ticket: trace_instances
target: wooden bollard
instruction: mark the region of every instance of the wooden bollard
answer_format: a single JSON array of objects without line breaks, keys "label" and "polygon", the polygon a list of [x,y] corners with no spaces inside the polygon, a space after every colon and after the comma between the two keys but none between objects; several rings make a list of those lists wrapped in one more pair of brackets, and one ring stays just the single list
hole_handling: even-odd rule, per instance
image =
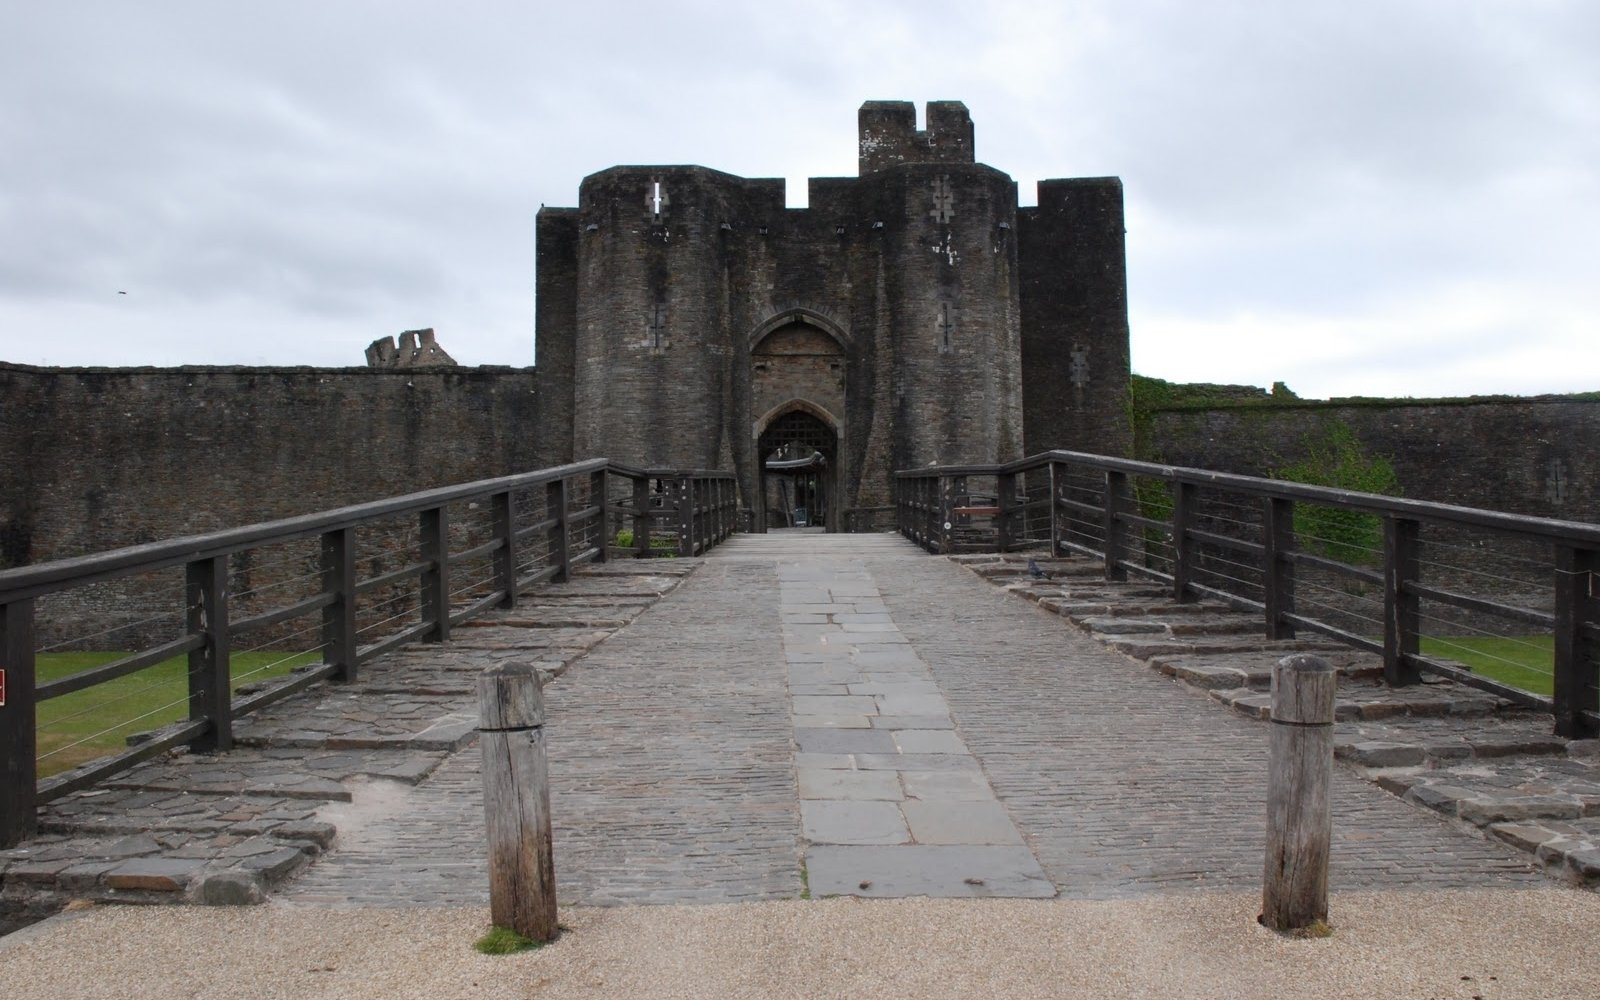
[{"label": "wooden bollard", "polygon": [[557,912],[541,684],[535,666],[524,663],[507,663],[487,670],[479,677],[480,737],[490,881],[491,918],[494,926],[509,928],[535,941],[551,941],[557,934]]},{"label": "wooden bollard", "polygon": [[1302,654],[1283,658],[1274,667],[1271,686],[1267,831],[1262,924],[1276,931],[1299,930],[1328,919],[1328,871],[1331,835],[1330,787],[1333,758],[1333,726],[1337,675],[1333,667],[1320,657]]}]

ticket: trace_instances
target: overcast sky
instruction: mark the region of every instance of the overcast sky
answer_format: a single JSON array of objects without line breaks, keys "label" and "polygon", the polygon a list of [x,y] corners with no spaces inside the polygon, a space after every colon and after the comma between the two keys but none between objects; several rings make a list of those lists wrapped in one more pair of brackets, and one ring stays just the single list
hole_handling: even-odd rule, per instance
[{"label": "overcast sky", "polygon": [[1600,389],[1600,4],[1590,0],[1331,0],[1325,3],[1093,0],[954,2],[472,2],[123,2],[0,0],[0,360],[44,364],[360,364],[373,338],[429,325],[461,364],[529,364],[533,358],[534,215],[540,204],[574,205],[582,176],[618,163],[695,163],[747,176],[787,176],[791,206],[805,203],[805,177],[855,175],[857,107],[865,100],[964,100],[975,120],[978,158],[1014,176],[1028,205],[1039,178],[1119,174],[1124,182],[1134,370],[1178,381],[1286,382],[1303,396],[1528,393]]}]

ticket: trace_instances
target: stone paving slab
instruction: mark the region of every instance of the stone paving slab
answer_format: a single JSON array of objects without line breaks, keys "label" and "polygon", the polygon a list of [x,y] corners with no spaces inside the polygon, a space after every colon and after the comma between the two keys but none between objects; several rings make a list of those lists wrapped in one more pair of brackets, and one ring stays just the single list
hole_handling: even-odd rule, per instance
[{"label": "stone paving slab", "polygon": [[903,897],[907,896],[1052,898],[1057,890],[1027,847],[913,845],[890,847],[819,845],[807,851],[808,886],[812,896],[854,895],[868,897]]},{"label": "stone paving slab", "polygon": [[[1150,666],[1191,686],[1204,689],[1269,688],[1273,668],[1284,654],[1274,651],[1249,651],[1220,654],[1196,654],[1184,653],[1158,654],[1147,658]],[[1347,679],[1369,679],[1381,676],[1383,667],[1380,658],[1361,651],[1343,649],[1323,651],[1318,654],[1338,671],[1342,683]]]},{"label": "stone paving slab", "polygon": [[1396,717],[1373,721],[1341,721],[1335,725],[1335,754],[1353,764],[1375,768],[1424,765],[1445,765],[1471,758],[1495,758],[1518,755],[1564,756],[1575,742],[1551,735],[1549,718],[1529,712],[1508,712],[1502,715],[1475,718],[1465,726],[1461,719],[1446,717]]},{"label": "stone paving slab", "polygon": [[[1453,683],[1423,684],[1396,689],[1362,681],[1341,683],[1336,696],[1335,717],[1337,721],[1358,720],[1372,721],[1401,717],[1482,717],[1514,712],[1513,704],[1499,697]],[[1212,698],[1251,717],[1266,719],[1270,714],[1271,695],[1269,691],[1251,687],[1228,690],[1208,689]]]}]

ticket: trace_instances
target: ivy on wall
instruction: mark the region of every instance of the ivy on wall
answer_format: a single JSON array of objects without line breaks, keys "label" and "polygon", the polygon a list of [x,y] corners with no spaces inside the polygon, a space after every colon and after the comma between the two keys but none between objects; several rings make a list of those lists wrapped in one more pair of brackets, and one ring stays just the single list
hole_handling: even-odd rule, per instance
[{"label": "ivy on wall", "polygon": [[[1369,454],[1348,424],[1335,420],[1320,437],[1307,437],[1305,459],[1271,472],[1272,478],[1363,492],[1399,496],[1399,483],[1391,459]],[[1297,501],[1294,510],[1294,528],[1300,545],[1308,550],[1342,562],[1356,564],[1377,562],[1381,557],[1382,527],[1377,515]]]}]

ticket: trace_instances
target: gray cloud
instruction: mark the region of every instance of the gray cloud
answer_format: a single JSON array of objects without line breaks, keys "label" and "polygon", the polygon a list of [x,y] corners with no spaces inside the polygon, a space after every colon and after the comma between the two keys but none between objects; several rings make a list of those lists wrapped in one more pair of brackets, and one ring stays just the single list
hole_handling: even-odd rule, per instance
[{"label": "gray cloud", "polygon": [[1600,7],[1580,2],[1352,1],[1336,5],[1159,2],[726,4],[722,3],[317,3],[289,0],[270,5],[80,3],[24,6],[7,14],[8,59],[0,65],[0,330],[0,358],[33,363],[357,363],[368,340],[412,326],[435,325],[446,347],[464,363],[526,363],[532,352],[533,215],[540,204],[572,204],[581,176],[615,163],[694,162],[752,177],[853,174],[855,108],[865,98],[962,99],[973,109],[980,158],[1013,174],[1027,203],[1040,177],[1117,174],[1126,182],[1135,365],[1166,378],[1290,383],[1307,394],[1529,391],[1597,388],[1595,240],[1600,214]]}]

